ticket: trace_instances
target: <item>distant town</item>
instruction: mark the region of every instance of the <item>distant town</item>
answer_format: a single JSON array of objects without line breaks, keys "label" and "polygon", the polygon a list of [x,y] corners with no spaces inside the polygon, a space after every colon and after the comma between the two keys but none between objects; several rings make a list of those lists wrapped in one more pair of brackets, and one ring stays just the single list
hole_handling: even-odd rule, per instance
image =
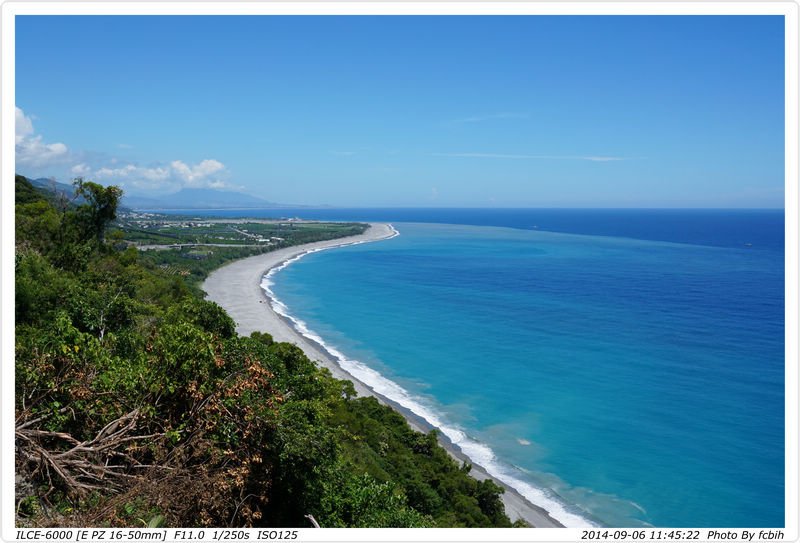
[{"label": "distant town", "polygon": [[329,229],[334,225],[295,218],[263,219],[215,219],[196,217],[166,215],[148,212],[127,211],[119,214],[118,225],[123,232],[125,242],[142,250],[161,249],[173,249],[191,246],[222,246],[241,247],[245,246],[272,247],[286,243],[287,239]]}]

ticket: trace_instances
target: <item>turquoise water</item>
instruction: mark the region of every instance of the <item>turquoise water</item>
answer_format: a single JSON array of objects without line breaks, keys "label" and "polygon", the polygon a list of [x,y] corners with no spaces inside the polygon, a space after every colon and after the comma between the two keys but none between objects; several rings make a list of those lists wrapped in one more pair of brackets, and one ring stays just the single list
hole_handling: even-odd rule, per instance
[{"label": "turquoise water", "polygon": [[396,223],[398,238],[309,254],[271,277],[273,291],[293,315],[337,353],[363,379],[441,427],[475,461],[569,524],[757,527],[784,526],[784,350],[783,251],[779,241],[766,248],[733,243],[708,245],[479,226]]}]

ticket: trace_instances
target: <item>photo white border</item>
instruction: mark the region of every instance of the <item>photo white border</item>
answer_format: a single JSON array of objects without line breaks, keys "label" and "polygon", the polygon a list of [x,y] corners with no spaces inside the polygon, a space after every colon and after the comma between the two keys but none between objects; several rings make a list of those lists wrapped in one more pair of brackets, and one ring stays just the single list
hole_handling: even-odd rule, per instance
[{"label": "photo white border", "polygon": [[[14,542],[14,370],[11,362],[14,358],[14,267],[14,158],[15,48],[14,16],[19,15],[420,15],[781,15],[785,17],[785,225],[786,242],[785,263],[785,338],[786,360],[785,465],[786,487],[784,541],[797,541],[800,504],[798,493],[799,466],[798,399],[800,384],[798,377],[798,282],[798,234],[799,230],[798,151],[800,144],[798,129],[798,16],[800,5],[796,0],[761,2],[693,2],[673,1],[651,2],[544,2],[528,1],[500,2],[482,1],[460,2],[385,1],[319,2],[158,2],[154,1],[122,2],[92,2],[0,0],[0,86],[2,186],[0,190],[0,262],[2,274],[0,284],[0,409],[0,539]],[[580,539],[580,529],[403,529],[317,530],[302,529],[298,541],[572,541]]]}]

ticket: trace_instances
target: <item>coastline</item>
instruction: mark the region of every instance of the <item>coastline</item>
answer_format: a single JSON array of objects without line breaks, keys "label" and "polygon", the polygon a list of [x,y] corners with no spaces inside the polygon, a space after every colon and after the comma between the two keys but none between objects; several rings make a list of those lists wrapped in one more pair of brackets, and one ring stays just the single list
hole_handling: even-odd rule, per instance
[{"label": "coastline", "polygon": [[[301,348],[308,357],[329,370],[335,378],[350,380],[360,396],[371,396],[399,412],[415,430],[426,433],[435,428],[424,419],[402,406],[377,392],[345,370],[328,350],[317,342],[299,332],[293,321],[275,311],[272,306],[273,299],[269,297],[262,286],[263,277],[272,270],[277,270],[290,261],[311,252],[349,245],[388,239],[399,234],[391,225],[382,223],[370,223],[368,230],[360,235],[290,247],[231,262],[211,273],[202,286],[208,299],[220,305],[235,320],[237,333],[245,336],[257,331],[270,333],[275,341],[292,343]],[[512,521],[522,519],[532,526],[545,528],[562,527],[546,510],[533,504],[512,487],[486,472],[484,468],[476,464],[445,436],[439,431],[439,442],[455,458],[473,465],[470,474],[478,480],[489,479],[506,490],[501,496],[507,514]]]}]

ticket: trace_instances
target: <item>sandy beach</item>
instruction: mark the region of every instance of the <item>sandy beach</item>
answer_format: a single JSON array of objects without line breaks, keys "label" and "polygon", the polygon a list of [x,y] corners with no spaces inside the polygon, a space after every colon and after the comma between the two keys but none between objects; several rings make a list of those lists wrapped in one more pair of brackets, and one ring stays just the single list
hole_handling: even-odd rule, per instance
[{"label": "sandy beach", "polygon": [[[241,335],[248,335],[255,331],[270,333],[276,341],[292,343],[301,348],[307,356],[329,370],[335,378],[352,381],[359,395],[376,397],[381,402],[391,406],[403,415],[412,427],[419,431],[427,432],[434,428],[428,422],[379,394],[340,367],[334,358],[317,343],[301,335],[292,327],[290,322],[272,309],[269,298],[261,287],[262,278],[270,269],[307,252],[357,243],[369,242],[387,239],[397,234],[389,224],[372,223],[367,231],[360,235],[290,247],[232,262],[212,272],[202,286],[208,298],[223,307],[236,323],[236,330]],[[506,511],[512,521],[521,518],[534,527],[558,527],[562,526],[543,509],[532,504],[511,487],[487,474],[482,468],[471,461],[454,445],[440,434],[442,445],[457,459],[470,462],[473,466],[470,474],[479,480],[490,479],[507,490],[502,496]]]}]

